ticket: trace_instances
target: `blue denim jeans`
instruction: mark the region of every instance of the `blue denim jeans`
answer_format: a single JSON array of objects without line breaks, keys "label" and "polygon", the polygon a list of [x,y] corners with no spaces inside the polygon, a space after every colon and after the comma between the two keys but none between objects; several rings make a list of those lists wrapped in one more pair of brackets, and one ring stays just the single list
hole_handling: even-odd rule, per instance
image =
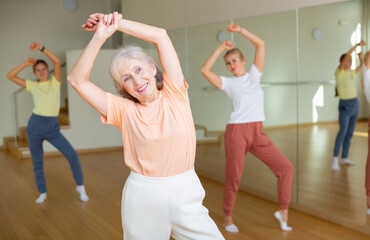
[{"label": "blue denim jeans", "polygon": [[69,163],[72,171],[75,182],[79,185],[83,185],[83,176],[81,167],[80,162],[78,156],[76,152],[66,138],[61,134],[60,129],[59,122],[57,117],[48,117],[32,114],[29,120],[27,130],[28,143],[30,150],[32,158],[33,166],[35,175],[35,179],[37,188],[40,193],[47,193],[46,185],[43,167],[43,141],[46,140],[59,150],[65,156]]},{"label": "blue denim jeans", "polygon": [[342,147],[342,158],[348,158],[349,150],[350,145],[352,136],[357,122],[357,118],[359,113],[359,103],[358,98],[353,98],[355,99],[340,100],[339,105],[339,122],[340,128],[336,138],[334,150],[334,156],[338,156],[340,152],[340,148]]}]

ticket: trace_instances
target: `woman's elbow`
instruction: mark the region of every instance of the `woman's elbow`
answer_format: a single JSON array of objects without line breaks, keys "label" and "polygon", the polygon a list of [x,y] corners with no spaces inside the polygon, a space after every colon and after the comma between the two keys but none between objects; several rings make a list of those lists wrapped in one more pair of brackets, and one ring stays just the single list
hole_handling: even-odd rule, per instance
[{"label": "woman's elbow", "polygon": [[15,75],[10,73],[6,73],[8,74],[6,76],[9,80],[14,81],[13,78],[14,80]]},{"label": "woman's elbow", "polygon": [[68,73],[67,80],[74,88],[77,84],[77,80],[75,76],[75,75],[70,73],[69,75]]},{"label": "woman's elbow", "polygon": [[56,59],[55,59],[53,63],[56,65],[61,65],[61,62],[59,58],[58,58]]},{"label": "woman's elbow", "polygon": [[166,29],[162,28],[160,28],[159,27],[158,32],[159,37],[166,38],[168,37],[168,33],[167,33]]},{"label": "woman's elbow", "polygon": [[167,41],[165,42],[171,41],[166,30],[163,28],[158,28],[156,38],[157,39],[153,41],[157,44],[159,44],[161,42]]},{"label": "woman's elbow", "polygon": [[258,44],[259,47],[263,47],[264,49],[265,45],[265,41],[261,39]]}]

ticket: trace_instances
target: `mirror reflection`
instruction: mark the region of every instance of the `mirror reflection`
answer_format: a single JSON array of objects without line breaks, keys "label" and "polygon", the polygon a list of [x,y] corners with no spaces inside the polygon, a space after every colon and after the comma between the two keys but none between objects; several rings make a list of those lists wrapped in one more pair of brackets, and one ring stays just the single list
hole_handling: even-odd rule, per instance
[{"label": "mirror reflection", "polygon": [[[356,226],[366,227],[366,198],[364,186],[367,149],[367,130],[368,104],[364,96],[361,84],[362,74],[357,71],[354,75],[352,88],[356,89],[356,96],[359,103],[358,120],[352,136],[348,154],[339,155],[337,169],[333,164],[334,148],[339,129],[339,112],[340,97],[335,96],[336,81],[335,73],[340,63],[340,57],[351,49],[351,69],[355,70],[360,64],[359,51],[366,52],[367,46],[352,47],[364,40],[367,44],[368,20],[368,1],[349,1],[345,2],[304,8],[294,11],[242,19],[235,19],[231,21],[250,30],[266,41],[266,61],[261,82],[265,94],[264,101],[265,116],[264,130],[276,145],[295,167],[292,189],[292,200],[294,207],[342,224],[355,221]],[[189,93],[191,101],[198,104],[192,106],[195,123],[199,126],[197,133],[198,140],[197,155],[201,161],[197,161],[197,170],[203,175],[221,182],[225,182],[225,154],[223,141],[219,144],[200,144],[217,141],[217,134],[223,135],[225,126],[233,109],[231,101],[221,92],[205,81],[199,70],[199,68],[219,44],[217,35],[230,21],[169,31],[172,37],[180,40],[178,48],[187,72],[187,78],[191,81]],[[244,161],[244,167],[240,184],[240,189],[277,202],[276,179],[267,167],[251,154],[247,154]],[[246,52],[246,69],[250,68],[254,54],[254,46],[237,34],[229,34],[229,39]],[[217,59],[212,69],[221,75],[228,75],[227,69],[223,60]]]},{"label": "mirror reflection", "polygon": [[[361,51],[366,51],[365,41],[367,38],[365,30],[368,24],[363,21],[367,2],[352,1],[339,3],[307,8],[299,9],[298,19],[299,39],[299,63],[298,70],[299,128],[298,155],[299,167],[298,171],[299,181],[299,203],[317,210],[328,213],[325,217],[329,219],[339,218],[346,222],[353,221],[361,225],[366,224],[367,220],[365,206],[366,201],[364,185],[365,179],[365,168],[367,152],[367,129],[368,107],[361,84],[362,75],[360,71],[361,67]],[[318,38],[315,34],[315,29],[321,29],[322,38]]]}]

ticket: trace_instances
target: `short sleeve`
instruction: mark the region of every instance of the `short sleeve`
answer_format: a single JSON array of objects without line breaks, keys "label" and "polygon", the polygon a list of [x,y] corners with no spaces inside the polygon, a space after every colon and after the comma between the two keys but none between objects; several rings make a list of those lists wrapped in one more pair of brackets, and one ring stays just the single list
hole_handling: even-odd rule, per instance
[{"label": "short sleeve", "polygon": [[60,83],[56,78],[54,74],[51,79],[52,86],[53,85],[58,87],[61,85],[61,81]]},{"label": "short sleeve", "polygon": [[125,108],[126,103],[124,98],[117,96],[114,95],[106,92],[107,102],[107,116],[105,116],[101,115],[101,119],[104,124],[109,124],[114,126],[122,130],[123,115]]},{"label": "short sleeve", "polygon": [[26,80],[26,90],[28,91],[32,91],[32,90],[36,84],[36,81]]},{"label": "short sleeve", "polygon": [[254,64],[253,64],[250,69],[248,73],[253,80],[260,82],[261,77],[263,73],[260,72]]},{"label": "short sleeve", "polygon": [[188,99],[188,92],[187,94],[188,85],[184,78],[183,82],[183,86],[181,83],[181,85],[176,82],[173,80],[164,72],[163,75],[163,87],[162,91],[168,96],[177,98],[178,99],[183,101],[187,101]]},{"label": "short sleeve", "polygon": [[230,78],[224,76],[220,76],[222,83],[222,85],[220,89],[226,92],[228,91],[230,87],[229,88],[230,84],[229,86],[230,80]]}]

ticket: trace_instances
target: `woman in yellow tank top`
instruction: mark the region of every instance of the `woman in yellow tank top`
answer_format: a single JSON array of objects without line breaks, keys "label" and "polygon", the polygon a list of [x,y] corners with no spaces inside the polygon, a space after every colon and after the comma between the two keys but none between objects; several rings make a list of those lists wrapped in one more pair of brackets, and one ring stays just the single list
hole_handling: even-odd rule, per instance
[{"label": "woman in yellow tank top", "polygon": [[348,158],[351,140],[356,124],[359,111],[359,102],[357,97],[355,81],[355,74],[361,70],[362,62],[362,56],[361,52],[359,53],[360,65],[355,70],[351,70],[352,60],[351,54],[359,45],[366,45],[363,40],[354,46],[346,53],[341,56],[340,60],[340,64],[336,70],[335,74],[336,80],[336,91],[340,99],[338,108],[339,112],[339,124],[340,128],[336,138],[333,154],[332,165],[332,170],[340,170],[338,158],[341,148],[342,148],[341,164],[354,165],[355,163]]},{"label": "woman in yellow tank top", "polygon": [[[46,140],[63,153],[67,159],[71,167],[74,179],[77,185],[76,191],[80,192],[80,199],[83,201],[89,201],[83,183],[83,175],[78,155],[66,138],[61,133],[58,119],[60,104],[61,67],[59,58],[39,43],[33,42],[30,46],[30,51],[40,51],[46,55],[54,64],[54,75],[49,80],[49,69],[47,64],[43,59],[36,60],[32,58],[28,58],[25,62],[12,69],[7,75],[10,80],[24,88],[32,94],[34,105],[33,112],[29,120],[27,128],[27,134],[28,142],[32,158],[36,184],[40,196],[36,199],[36,203],[43,203],[47,197],[46,193],[47,191],[43,167],[43,141]],[[32,65],[34,75],[37,77],[37,81],[26,80],[18,76],[21,71]]]}]

